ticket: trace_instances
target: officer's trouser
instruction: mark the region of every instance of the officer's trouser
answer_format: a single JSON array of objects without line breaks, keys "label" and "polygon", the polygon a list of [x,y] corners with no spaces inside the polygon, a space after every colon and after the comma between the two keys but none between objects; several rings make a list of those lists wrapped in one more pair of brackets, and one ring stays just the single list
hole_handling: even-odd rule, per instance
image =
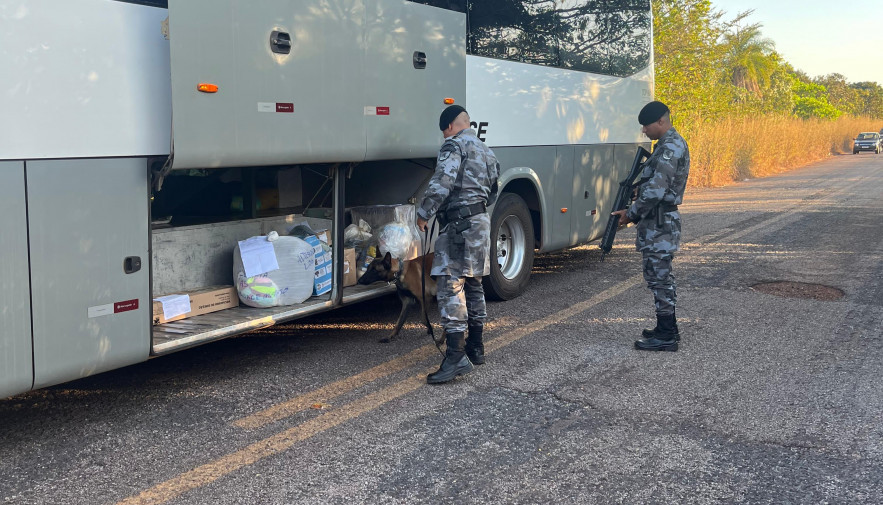
[{"label": "officer's trouser", "polygon": [[468,326],[482,326],[486,316],[486,306],[481,277],[464,277],[438,276],[437,281],[437,298],[439,305],[442,325],[446,333],[466,332]]},{"label": "officer's trouser", "polygon": [[655,302],[656,314],[660,316],[671,315],[675,313],[676,299],[676,283],[672,268],[673,253],[643,251],[643,274],[649,288],[653,294]]}]

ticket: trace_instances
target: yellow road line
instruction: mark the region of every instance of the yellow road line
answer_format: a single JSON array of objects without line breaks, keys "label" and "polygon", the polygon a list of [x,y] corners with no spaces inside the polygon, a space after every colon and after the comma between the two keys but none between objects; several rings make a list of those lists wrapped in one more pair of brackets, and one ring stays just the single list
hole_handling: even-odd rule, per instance
[{"label": "yellow road line", "polygon": [[159,505],[177,497],[186,492],[208,484],[226,475],[257,462],[262,459],[285,451],[297,443],[312,437],[356,417],[373,410],[388,402],[415,390],[425,384],[425,373],[400,381],[393,385],[354,401],[343,408],[328,412],[302,424],[279,433],[166,481],[139,494],[121,501],[118,505]]},{"label": "yellow road line", "polygon": [[485,342],[486,352],[491,352],[507,346],[529,334],[537,332],[549,326],[575,316],[602,302],[606,301],[619,295],[643,281],[643,275],[636,275],[601,292],[584,301],[573,305],[520,328],[508,332],[498,337]]},{"label": "yellow road line", "polygon": [[[299,412],[309,409],[316,404],[325,403],[332,399],[377,380],[410,367],[434,355],[437,350],[433,345],[427,345],[393,360],[383,363],[363,372],[332,383],[310,392],[275,405],[269,408],[233,422],[234,426],[245,429],[256,429],[291,416]],[[583,311],[595,304],[594,297],[588,300],[572,306],[557,313],[489,341],[485,345],[488,353],[524,336]],[[794,212],[812,203],[801,201],[783,209],[780,214],[737,232],[726,233],[725,238],[732,241],[789,218],[795,217]],[[703,242],[721,232],[717,231],[700,237],[691,242]],[[835,188],[825,197],[830,197],[844,191],[844,188]],[[640,275],[624,282],[635,283],[643,281]],[[605,292],[595,296],[602,296]],[[688,253],[686,257],[692,256]]]},{"label": "yellow road line", "polygon": [[245,429],[255,429],[285,418],[307,409],[318,403],[322,403],[379,379],[413,366],[439,352],[434,345],[426,345],[398,358],[389,361],[357,374],[335,382],[278,404],[269,408],[233,422],[233,425]]},{"label": "yellow road line", "polygon": [[[256,429],[291,416],[299,412],[310,409],[313,405],[323,403],[379,379],[406,369],[434,355],[438,351],[433,345],[426,345],[396,359],[383,363],[363,372],[332,383],[310,392],[275,405],[269,408],[233,422],[234,426],[245,429]],[[609,293],[605,291],[591,298],[523,327],[486,342],[485,347],[488,352],[502,347],[527,335],[586,310],[597,303],[595,298]],[[793,216],[789,211],[741,231],[727,235],[728,239],[733,240],[752,233],[762,228]],[[642,281],[642,275],[637,275],[623,282],[629,287]],[[712,234],[697,238],[699,242]]]},{"label": "yellow road line", "polygon": [[[159,505],[189,491],[211,483],[228,474],[289,449],[294,445],[377,408],[388,402],[418,389],[425,384],[425,373],[433,371],[433,367],[418,375],[410,377],[293,427],[175,477],[119,502],[119,505]],[[315,403],[317,398],[328,399],[319,392],[336,396],[372,381],[408,367],[432,355],[435,351],[434,346],[428,345],[396,359],[238,421],[236,426],[257,427],[285,417],[305,405]],[[575,316],[600,303],[619,295],[644,281],[642,275],[636,275],[607,289],[592,297],[525,326],[508,332],[485,343],[486,351],[490,353],[507,346],[530,334],[537,332],[551,325]],[[728,236],[732,240],[784,220],[801,205],[786,210],[776,217]],[[695,239],[700,241],[711,234]]]},{"label": "yellow road line", "polygon": [[[191,470],[119,502],[118,505],[160,505],[186,492],[211,483],[222,477],[267,457],[281,453],[298,443],[375,409],[388,402],[416,390],[427,383],[425,374],[436,370],[434,366],[416,376],[412,376],[303,423],[250,445],[242,449]],[[498,350],[532,333],[580,313],[602,302],[619,295],[643,280],[639,274],[617,284],[583,302],[574,305],[526,326],[506,333],[485,343],[487,353]],[[428,358],[436,349],[430,345],[414,351],[402,357],[353,377],[363,376],[362,380],[377,374],[388,375],[387,370],[393,368],[385,366],[395,362],[397,367],[408,360],[412,362],[425,352]],[[279,409],[272,408],[259,414],[253,421],[254,425],[265,419],[275,419],[306,401],[307,397],[315,398],[321,389],[286,402],[287,407]],[[337,391],[354,384],[345,378],[331,391]]]}]

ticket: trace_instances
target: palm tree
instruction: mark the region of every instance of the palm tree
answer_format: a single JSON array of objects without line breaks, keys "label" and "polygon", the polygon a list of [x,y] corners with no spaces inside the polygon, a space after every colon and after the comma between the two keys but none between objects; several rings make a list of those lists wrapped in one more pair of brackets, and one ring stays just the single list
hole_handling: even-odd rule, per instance
[{"label": "palm tree", "polygon": [[[738,26],[724,37],[727,50],[727,63],[730,70],[730,76],[733,85],[747,90],[757,95],[761,93],[761,89],[769,85],[771,75],[777,68],[775,57],[775,47],[772,40],[762,37],[760,24],[754,24],[744,27]],[[739,16],[734,23],[745,17],[750,11]]]}]

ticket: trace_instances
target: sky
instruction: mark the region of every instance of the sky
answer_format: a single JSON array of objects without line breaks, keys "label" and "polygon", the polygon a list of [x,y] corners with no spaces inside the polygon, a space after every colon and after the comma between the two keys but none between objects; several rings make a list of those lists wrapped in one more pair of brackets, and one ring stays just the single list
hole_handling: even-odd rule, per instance
[{"label": "sky", "polygon": [[723,19],[732,19],[737,13],[753,9],[754,13],[746,19],[746,23],[761,23],[763,36],[774,41],[777,50],[791,65],[813,77],[833,73],[839,73],[845,76],[848,82],[874,81],[883,86],[883,0],[850,0],[836,3],[829,0],[711,0],[716,9],[727,12]]}]

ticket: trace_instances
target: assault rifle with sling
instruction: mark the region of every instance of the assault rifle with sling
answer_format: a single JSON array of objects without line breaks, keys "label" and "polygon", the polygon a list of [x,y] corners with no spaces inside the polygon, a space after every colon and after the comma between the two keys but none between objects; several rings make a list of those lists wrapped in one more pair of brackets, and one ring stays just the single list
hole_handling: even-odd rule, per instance
[{"label": "assault rifle with sling", "polygon": [[[635,188],[640,182],[636,183],[635,180],[642,171],[643,164],[652,154],[645,149],[639,146],[628,176],[621,182],[611,213],[620,210],[628,208]],[[607,254],[611,251],[616,234],[619,228],[619,215],[610,215],[606,229],[601,241],[601,262]]]}]

